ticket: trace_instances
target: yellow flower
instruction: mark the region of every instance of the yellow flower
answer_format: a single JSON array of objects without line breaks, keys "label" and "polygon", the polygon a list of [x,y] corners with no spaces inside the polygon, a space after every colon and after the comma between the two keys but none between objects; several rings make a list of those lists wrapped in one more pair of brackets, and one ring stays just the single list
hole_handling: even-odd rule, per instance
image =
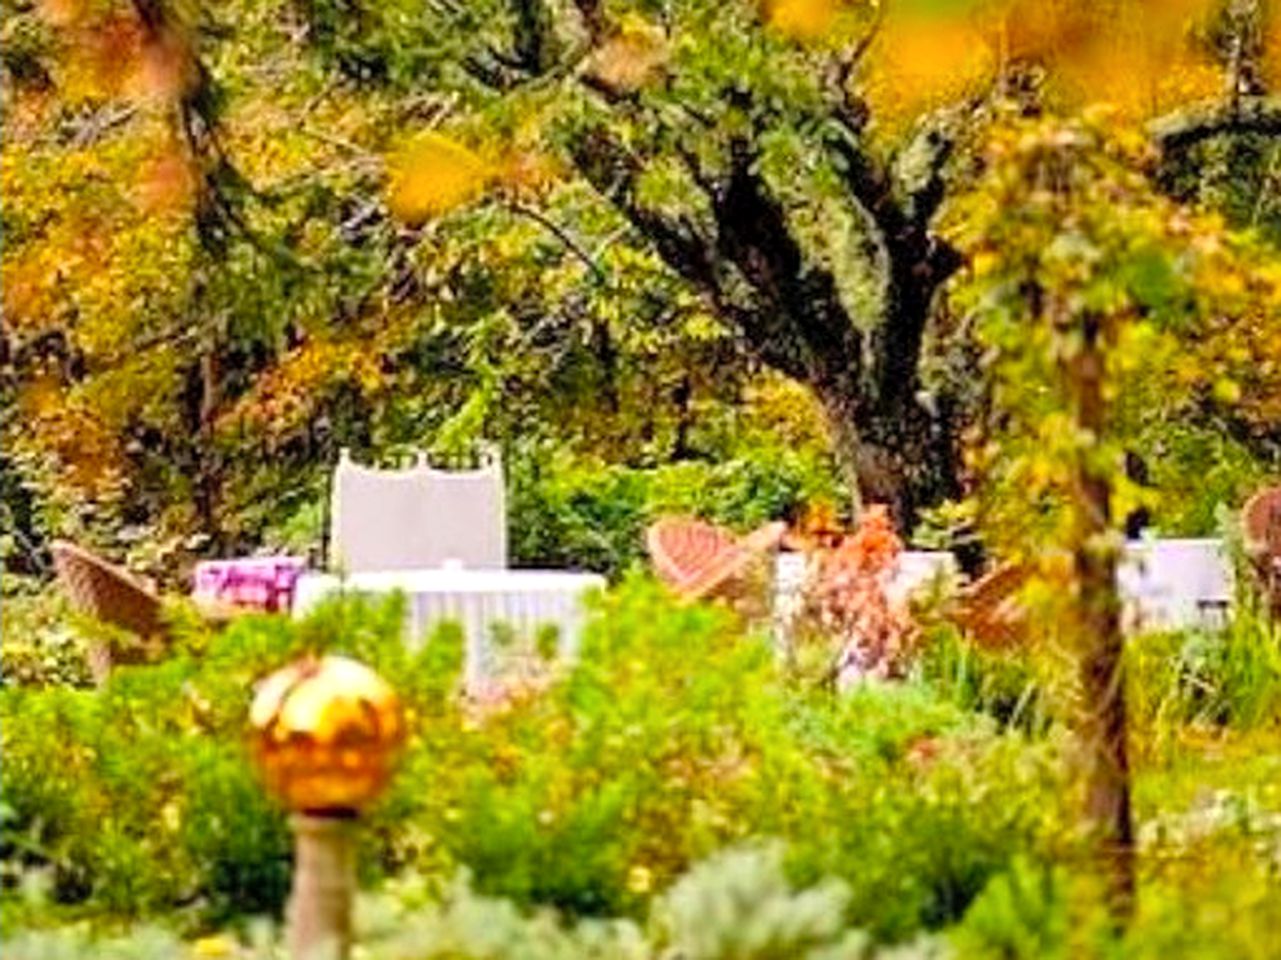
[{"label": "yellow flower", "polygon": [[200,938],[193,943],[193,955],[197,957],[224,957],[229,956],[233,953],[234,945],[230,939],[222,934]]},{"label": "yellow flower", "polygon": [[653,875],[649,869],[641,865],[633,865],[629,871],[626,883],[627,888],[631,893],[642,894],[649,892],[653,885]]}]

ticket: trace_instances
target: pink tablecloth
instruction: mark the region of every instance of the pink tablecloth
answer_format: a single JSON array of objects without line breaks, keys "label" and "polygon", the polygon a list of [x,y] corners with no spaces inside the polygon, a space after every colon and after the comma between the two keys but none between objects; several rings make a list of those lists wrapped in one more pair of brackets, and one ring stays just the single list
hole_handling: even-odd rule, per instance
[{"label": "pink tablecloth", "polygon": [[306,567],[306,562],[302,557],[273,556],[200,562],[195,569],[194,595],[196,599],[231,606],[272,612],[289,610],[292,604],[295,585]]}]

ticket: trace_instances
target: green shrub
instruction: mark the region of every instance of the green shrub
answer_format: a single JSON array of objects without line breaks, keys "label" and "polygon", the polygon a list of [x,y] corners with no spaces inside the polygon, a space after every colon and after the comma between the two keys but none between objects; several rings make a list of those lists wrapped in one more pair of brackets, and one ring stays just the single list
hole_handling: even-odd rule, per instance
[{"label": "green shrub", "polygon": [[963,708],[990,715],[1003,727],[1010,727],[1030,732],[1044,732],[1050,720],[1046,711],[1042,689],[1029,651],[989,651],[970,642],[952,625],[940,622],[925,629],[916,664],[916,676],[942,698]]},{"label": "green shrub", "polygon": [[1064,870],[1045,864],[1035,864],[1022,859],[1014,861],[1009,870],[994,877],[969,909],[963,921],[953,933],[952,939],[961,955],[976,960],[1051,960],[1068,957],[1069,923],[1067,881]]},{"label": "green shrub", "polygon": [[[885,940],[953,921],[1016,852],[1034,850],[1058,812],[1048,754],[997,737],[986,723],[914,686],[868,688],[843,699],[785,688],[764,640],[745,636],[731,615],[711,608],[676,606],[651,582],[635,580],[600,602],[587,628],[579,661],[545,691],[475,717],[454,696],[461,656],[458,632],[445,630],[415,653],[401,643],[402,607],[336,603],[300,623],[272,617],[245,620],[217,637],[192,636],[183,652],[162,665],[121,669],[103,691],[9,690],[0,695],[5,757],[3,843],[7,860],[55,870],[57,899],[118,916],[198,906],[205,918],[278,910],[288,874],[288,839],[283,818],[260,793],[241,746],[251,681],[305,649],[340,650],[364,659],[394,681],[418,720],[404,769],[385,800],[365,818],[363,868],[368,879],[410,867],[439,883],[466,867],[480,893],[511,899],[519,908],[549,906],[569,916],[643,916],[651,897],[702,857],[754,835],[786,840],[788,875],[810,886],[831,875],[846,884],[848,920]],[[913,745],[927,737],[946,745],[929,764],[910,763]]]},{"label": "green shrub", "polygon": [[616,577],[644,557],[643,531],[648,523],[663,513],[693,514],[743,530],[796,512],[801,505],[816,498],[844,502],[829,464],[814,451],[764,448],[720,462],[686,461],[646,469],[586,462],[563,457],[517,459],[508,465],[513,558],[522,565],[592,569]]},{"label": "green shrub", "polygon": [[[869,688],[842,699],[785,688],[764,640],[743,636],[729,615],[707,608],[677,608],[650,584],[635,580],[604,601],[587,632],[579,665],[543,697],[528,701],[461,732],[442,714],[443,731],[426,722],[423,735],[435,744],[417,752],[399,788],[413,793],[398,810],[434,841],[427,857],[468,866],[480,892],[581,915],[637,915],[653,887],[661,887],[703,856],[752,835],[777,836],[789,843],[789,871],[809,883],[832,874],[849,884],[851,919],[890,939],[954,919],[1015,850],[1028,848],[1038,828],[1056,809],[1045,763],[1027,755],[1019,763],[983,723],[911,686]],[[971,746],[922,770],[903,762],[922,737],[961,738]],[[1001,798],[983,819],[970,817],[976,789]],[[961,768],[974,762],[984,770],[975,783]]]},{"label": "green shrub", "polygon": [[29,579],[6,575],[3,596],[0,603],[0,687],[53,685],[86,686],[90,681],[85,643],[77,631],[71,626],[67,603],[58,589]]},{"label": "green shrub", "polygon": [[1168,728],[1181,723],[1191,722],[1230,726],[1243,729],[1277,723],[1281,718],[1281,627],[1264,614],[1241,606],[1223,629],[1196,629],[1164,634],[1145,635],[1132,642],[1130,651],[1135,707],[1139,715]]},{"label": "green shrub", "polygon": [[361,604],[333,608],[297,626],[281,618],[252,618],[237,622],[217,637],[189,633],[173,659],[153,666],[118,668],[102,691],[64,688],[4,690],[0,697],[0,730],[4,758],[3,801],[8,815],[0,832],[0,852],[12,864],[45,867],[53,872],[55,899],[125,916],[196,904],[209,920],[244,912],[277,912],[287,891],[289,840],[283,819],[261,790],[243,750],[247,705],[253,681],[304,649],[342,649],[370,659],[395,676],[405,656],[399,640],[402,607],[393,602],[382,608]]},{"label": "green shrub", "polygon": [[[647,922],[619,919],[568,921],[549,910],[525,911],[510,901],[478,894],[462,874],[435,896],[416,877],[388,886],[377,894],[362,897],[356,908],[356,937],[361,955],[372,960],[657,960],[668,957],[702,960],[923,960],[944,957],[941,940],[921,938],[909,948],[879,949],[866,933],[845,925],[846,889],[840,881],[830,880],[798,889],[785,876],[781,847],[753,845],[725,852],[696,866],[656,899]],[[234,956],[244,960],[268,960],[279,955],[279,933],[260,924],[243,937],[227,934],[205,937],[190,946],[159,927],[136,927],[125,936],[97,938],[84,928],[20,932],[6,942],[6,956],[23,960],[67,960],[87,954],[121,960],[176,960],[193,956]]]},{"label": "green shrub", "polygon": [[1138,446],[1151,470],[1151,486],[1159,492],[1153,526],[1167,536],[1211,536],[1219,532],[1219,512],[1226,506],[1235,507],[1264,485],[1278,470],[1275,455],[1270,463],[1223,429],[1164,421],[1139,440]]}]

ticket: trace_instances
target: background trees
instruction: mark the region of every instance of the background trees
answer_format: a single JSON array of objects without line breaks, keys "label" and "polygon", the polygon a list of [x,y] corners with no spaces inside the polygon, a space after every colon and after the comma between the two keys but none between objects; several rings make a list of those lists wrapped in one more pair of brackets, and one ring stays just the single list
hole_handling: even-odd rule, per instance
[{"label": "background trees", "polygon": [[[33,541],[49,526],[121,542],[121,529],[156,551],[243,548],[267,539],[314,541],[327,466],[340,444],[377,456],[414,444],[461,451],[478,434],[503,442],[519,477],[545,477],[550,461],[650,468],[673,460],[740,460],[779,434],[804,453],[794,490],[839,492],[826,455],[831,450],[846,488],[892,505],[901,524],[972,485],[963,454],[988,392],[967,325],[939,294],[963,262],[938,230],[948,203],[982,189],[983,145],[994,117],[1071,109],[1101,97],[1117,103],[1117,129],[1136,129],[1157,115],[1158,160],[1135,162],[1185,204],[1218,203],[1233,224],[1271,231],[1277,212],[1273,105],[1266,95],[1276,17],[1261,4],[1119,2],[1094,4],[838,3],[819,0],[665,4],[506,0],[477,3],[270,3],[191,11],[149,2],[86,5],[74,1],[6,10],[5,335],[10,509]],[[1145,428],[1131,438],[1172,500],[1163,517],[1185,527],[1208,523],[1208,508],[1189,489],[1207,461],[1239,463],[1224,491],[1276,455],[1275,411],[1261,370],[1249,381],[1228,378],[1163,409],[1184,423],[1176,443]]]}]

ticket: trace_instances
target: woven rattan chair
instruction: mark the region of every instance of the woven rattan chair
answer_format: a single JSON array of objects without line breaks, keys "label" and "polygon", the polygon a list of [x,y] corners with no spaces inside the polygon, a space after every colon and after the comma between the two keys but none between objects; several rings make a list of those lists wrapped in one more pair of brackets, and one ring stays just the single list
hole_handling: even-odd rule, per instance
[{"label": "woven rattan chair", "polygon": [[1242,530],[1245,551],[1258,577],[1274,616],[1281,616],[1281,486],[1266,489],[1258,493],[1247,502],[1242,511]]},{"label": "woven rattan chair", "polygon": [[169,634],[161,615],[162,603],[157,594],[132,575],[92,553],[66,541],[54,541],[52,551],[57,573],[76,610],[139,638],[139,643],[127,646],[117,646],[104,639],[95,639],[91,644],[89,654],[90,666],[95,682],[102,684],[114,663],[142,662],[157,649],[168,644]]},{"label": "woven rattan chair", "polygon": [[1028,570],[1015,564],[1002,564],[961,591],[955,617],[956,623],[980,645],[994,649],[1005,649],[1019,645],[1026,637],[1027,620],[1026,612],[1018,601],[1018,595],[1028,580]]},{"label": "woven rattan chair", "polygon": [[647,547],[657,575],[682,599],[688,601],[717,597],[729,600],[737,606],[751,606],[751,594],[760,593],[762,584],[753,582],[752,573],[775,554],[785,531],[785,524],[770,523],[741,538],[720,527],[693,519],[670,517],[661,519],[650,526],[646,533]]}]

